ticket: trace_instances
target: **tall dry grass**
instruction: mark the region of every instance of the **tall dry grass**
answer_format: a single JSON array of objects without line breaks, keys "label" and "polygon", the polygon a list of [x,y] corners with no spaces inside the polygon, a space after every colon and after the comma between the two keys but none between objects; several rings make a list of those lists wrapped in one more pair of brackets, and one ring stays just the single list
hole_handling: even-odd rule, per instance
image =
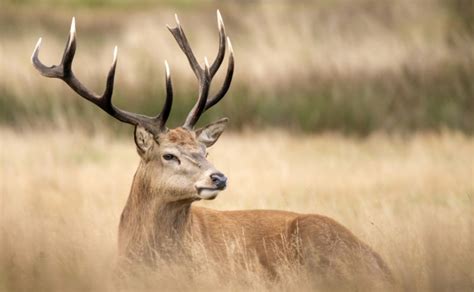
[{"label": "tall dry grass", "polygon": [[91,118],[98,112],[73,96],[68,89],[57,81],[43,79],[32,68],[29,57],[39,36],[43,37],[42,59],[47,64],[57,64],[65,44],[71,17],[77,16],[78,48],[74,69],[87,85],[98,91],[102,90],[114,45],[120,47],[115,95],[116,103],[128,109],[154,115],[162,102],[164,78],[163,60],[170,62],[177,95],[172,120],[175,124],[182,119],[196,95],[196,83],[184,57],[164,25],[174,23],[173,15],[177,12],[199,58],[213,57],[217,49],[217,29],[215,11],[220,7],[236,52],[236,73],[229,97],[209,115],[208,120],[224,113],[234,119],[233,127],[243,128],[247,125],[268,125],[308,131],[336,130],[347,133],[366,134],[376,130],[400,131],[437,130],[452,128],[472,134],[474,122],[474,89],[471,81],[474,77],[473,35],[469,25],[472,16],[471,1],[411,0],[393,1],[359,0],[355,1],[295,1],[220,2],[208,1],[185,5],[167,4],[140,6],[89,8],[54,4],[54,1],[31,2],[27,5],[6,4],[0,13],[1,32],[0,63],[0,123],[12,125],[33,125],[41,121],[61,123],[79,120],[91,128]]},{"label": "tall dry grass", "polygon": [[[474,257],[472,251],[474,244],[473,205],[474,139],[451,131],[439,135],[421,134],[407,137],[376,134],[364,139],[355,139],[333,134],[302,136],[276,131],[255,133],[227,134],[211,149],[209,159],[230,178],[230,185],[216,200],[197,204],[218,209],[245,209],[264,208],[323,214],[336,219],[379,252],[392,268],[396,279],[395,290],[412,291],[471,291],[474,287]],[[123,279],[115,270],[118,223],[138,161],[131,136],[125,139],[109,134],[91,135],[83,130],[47,130],[23,131],[3,127],[0,132],[2,138],[0,158],[1,163],[0,230],[0,291],[43,291],[190,290],[283,290],[312,290],[311,281],[314,276],[288,269],[280,282],[263,279],[248,269],[224,278],[219,272],[224,268],[196,262],[187,273],[180,267],[165,266],[153,271],[145,271],[140,277]]]}]

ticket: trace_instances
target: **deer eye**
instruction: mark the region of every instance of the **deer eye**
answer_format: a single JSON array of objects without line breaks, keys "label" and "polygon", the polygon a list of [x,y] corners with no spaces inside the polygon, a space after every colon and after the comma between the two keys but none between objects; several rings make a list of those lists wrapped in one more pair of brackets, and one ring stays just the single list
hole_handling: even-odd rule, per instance
[{"label": "deer eye", "polygon": [[177,161],[177,157],[175,155],[171,154],[164,154],[163,157],[164,159],[169,161],[170,160],[176,159]]}]

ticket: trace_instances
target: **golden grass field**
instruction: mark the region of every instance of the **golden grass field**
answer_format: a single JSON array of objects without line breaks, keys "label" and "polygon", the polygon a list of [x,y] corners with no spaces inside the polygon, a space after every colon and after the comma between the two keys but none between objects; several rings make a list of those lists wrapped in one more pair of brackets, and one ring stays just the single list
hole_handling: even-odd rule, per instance
[{"label": "golden grass field", "polygon": [[[396,279],[395,291],[472,291],[474,287],[474,202],[474,138],[452,132],[406,136],[374,134],[364,139],[349,138],[335,134],[307,135],[292,135],[282,131],[248,132],[239,133],[227,132],[210,151],[209,159],[230,178],[229,187],[214,200],[196,204],[217,209],[245,209],[264,208],[323,214],[336,219],[379,252],[392,268]],[[198,263],[192,269],[191,277],[185,277],[177,268],[163,267],[139,280],[121,281],[116,272],[117,234],[119,218],[127,197],[132,178],[139,161],[132,138],[116,137],[110,132],[89,134],[82,130],[58,129],[15,130],[3,127],[0,132],[2,138],[0,158],[1,163],[0,230],[0,291],[112,291],[161,290],[294,291],[311,290],[306,277],[312,276],[289,271],[281,281],[268,281],[249,272],[221,279],[211,270],[205,269]]]}]

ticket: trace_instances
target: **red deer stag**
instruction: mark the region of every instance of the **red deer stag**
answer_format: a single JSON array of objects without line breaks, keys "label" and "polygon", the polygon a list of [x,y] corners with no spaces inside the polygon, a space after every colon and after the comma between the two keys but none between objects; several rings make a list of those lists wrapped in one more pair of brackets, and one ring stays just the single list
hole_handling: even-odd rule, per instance
[{"label": "red deer stag", "polygon": [[[227,178],[206,159],[206,149],[214,144],[223,132],[228,120],[224,118],[198,129],[193,129],[201,115],[221,100],[229,89],[234,71],[233,50],[229,39],[226,35],[222,19],[218,11],[219,47],[217,56],[210,66],[206,58],[202,67],[197,61],[178,19],[176,27],[168,27],[187,59],[199,84],[197,101],[182,126],[170,130],[165,125],[170,113],[173,99],[172,85],[169,68],[166,62],[166,97],[161,113],[154,117],[150,117],[122,110],[111,104],[117,58],[117,48],[115,48],[113,62],[108,74],[104,93],[99,95],[85,87],[76,77],[71,68],[76,48],[75,23],[73,18],[68,41],[60,64],[48,68],[38,59],[41,37],[38,42],[32,56],[33,65],[43,76],[61,79],[78,94],[118,120],[135,126],[134,139],[141,160],[133,180],[129,197],[121,217],[119,228],[119,251],[122,256],[135,262],[153,262],[156,256],[164,258],[175,257],[177,251],[184,252],[185,240],[191,238],[200,242],[207,252],[219,261],[228,256],[228,242],[240,241],[246,251],[254,254],[257,261],[269,272],[273,274],[282,256],[296,263],[313,267],[322,274],[331,269],[339,274],[343,271],[357,272],[363,271],[389,278],[390,272],[380,256],[343,226],[328,217],[273,210],[219,211],[191,205],[194,201],[214,199],[226,186]],[[227,47],[230,51],[226,75],[222,86],[213,97],[209,97],[209,90],[213,78],[224,60]]]}]

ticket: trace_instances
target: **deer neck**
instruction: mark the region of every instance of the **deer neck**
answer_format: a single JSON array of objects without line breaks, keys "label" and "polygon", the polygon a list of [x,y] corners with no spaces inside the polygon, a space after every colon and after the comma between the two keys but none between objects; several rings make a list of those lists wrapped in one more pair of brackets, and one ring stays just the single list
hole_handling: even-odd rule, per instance
[{"label": "deer neck", "polygon": [[123,211],[119,231],[120,234],[119,241],[121,251],[130,252],[147,255],[150,251],[145,251],[150,248],[152,253],[156,251],[176,250],[177,247],[182,245],[183,238],[189,230],[189,226],[191,223],[191,206],[192,200],[170,201],[162,199],[171,197],[167,192],[169,192],[160,181],[159,177],[160,173],[155,170],[157,168],[147,168],[142,161],[134,177],[129,197],[126,205]]}]

